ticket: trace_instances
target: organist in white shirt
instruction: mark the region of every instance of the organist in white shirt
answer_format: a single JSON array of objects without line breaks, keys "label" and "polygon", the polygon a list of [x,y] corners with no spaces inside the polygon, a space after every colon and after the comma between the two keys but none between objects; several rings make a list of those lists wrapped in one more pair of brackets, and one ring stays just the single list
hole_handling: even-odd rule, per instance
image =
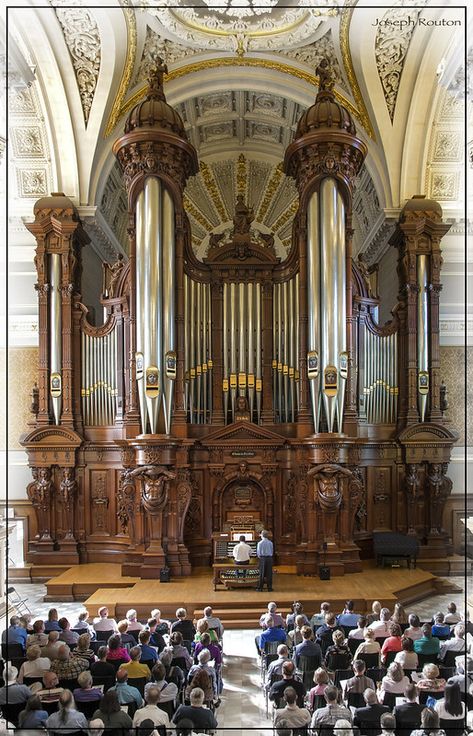
[{"label": "organist in white shirt", "polygon": [[246,543],[246,539],[244,535],[239,536],[239,542],[234,546],[233,551],[233,555],[236,565],[243,565],[249,563],[252,551],[251,547]]}]

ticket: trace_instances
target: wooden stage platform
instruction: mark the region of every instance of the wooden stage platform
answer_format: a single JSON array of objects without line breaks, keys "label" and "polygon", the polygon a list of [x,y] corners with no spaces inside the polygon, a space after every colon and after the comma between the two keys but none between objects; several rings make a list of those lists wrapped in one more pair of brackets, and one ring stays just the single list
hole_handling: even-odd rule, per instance
[{"label": "wooden stage platform", "polygon": [[108,605],[111,615],[121,619],[129,608],[136,609],[140,618],[146,618],[152,608],[159,607],[164,617],[174,616],[176,608],[183,605],[191,615],[199,616],[205,605],[212,605],[217,616],[221,618],[227,628],[252,628],[255,624],[257,612],[261,613],[269,599],[274,599],[283,611],[288,612],[294,600],[300,600],[309,615],[318,610],[322,601],[327,600],[331,602],[335,610],[341,610],[346,599],[353,599],[358,611],[370,609],[373,600],[378,599],[391,610],[396,601],[408,604],[441,592],[459,589],[447,581],[421,569],[390,569],[376,568],[373,561],[364,561],[362,572],[333,578],[329,581],[322,581],[317,577],[296,576],[294,567],[276,566],[274,573],[274,593],[258,592],[253,589],[213,591],[211,568],[197,568],[190,577],[178,578],[169,583],[122,576],[120,564],[96,563],[74,566],[48,581],[46,601],[63,601],[84,600],[91,616],[95,616],[100,605]]}]

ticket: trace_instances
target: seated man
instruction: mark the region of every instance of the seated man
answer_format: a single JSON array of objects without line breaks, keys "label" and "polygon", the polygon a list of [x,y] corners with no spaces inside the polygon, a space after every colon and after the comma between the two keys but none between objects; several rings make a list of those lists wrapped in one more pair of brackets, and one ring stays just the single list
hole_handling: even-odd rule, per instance
[{"label": "seated man", "polygon": [[447,612],[444,618],[445,623],[452,625],[459,623],[461,620],[461,615],[458,613],[456,604],[454,602],[450,602],[447,607]]},{"label": "seated man", "polygon": [[73,629],[86,630],[86,633],[89,633],[92,639],[95,639],[95,633],[94,629],[92,625],[88,623],[89,613],[86,609],[78,615],[77,619],[72,626]]},{"label": "seated man", "polygon": [[295,691],[297,695],[297,705],[302,708],[304,704],[304,698],[306,693],[306,689],[303,683],[295,677],[295,667],[293,662],[289,661],[282,664],[282,673],[283,679],[274,683],[273,684],[269,692],[269,699],[278,705],[283,696],[284,690],[288,687],[292,687]]},{"label": "seated man", "polygon": [[352,629],[348,634],[348,639],[364,640],[364,631],[367,626],[367,616],[359,616],[357,620],[357,628]]},{"label": "seated man", "polygon": [[87,702],[100,701],[103,695],[102,688],[93,688],[93,681],[91,673],[88,670],[80,673],[77,679],[79,687],[74,689],[73,693],[74,699],[76,703]]},{"label": "seated man", "polygon": [[320,607],[320,612],[314,614],[310,620],[310,624],[315,634],[317,628],[325,622],[327,614],[331,613],[331,604],[328,602],[323,602]]},{"label": "seated man", "polygon": [[183,640],[188,641],[192,641],[196,633],[196,630],[193,624],[192,620],[187,618],[187,612],[185,608],[178,608],[176,611],[176,616],[177,620],[172,623],[170,630],[171,634],[175,632],[181,632]]},{"label": "seated man", "polygon": [[141,652],[140,661],[143,662],[151,661],[156,662],[158,658],[158,654],[155,648],[149,646],[151,635],[149,630],[142,630],[139,634],[139,645]]},{"label": "seated man", "polygon": [[421,705],[417,702],[418,692],[415,684],[411,683],[405,689],[404,694],[406,702],[400,705],[395,706],[393,710],[393,714],[396,720],[396,731],[403,736],[409,736],[410,732],[415,729],[420,727],[421,721],[421,713],[426,705]]},{"label": "seated man", "polygon": [[166,644],[162,634],[158,630],[158,626],[157,622],[155,618],[150,618],[147,622],[147,630],[150,634],[150,639],[149,643],[152,647],[156,647],[159,654],[165,648]]},{"label": "seated man", "polygon": [[203,609],[204,619],[208,622],[209,629],[213,629],[216,631],[218,640],[221,640],[223,636],[224,631],[224,627],[220,619],[214,616],[211,606],[208,606]]},{"label": "seated man", "polygon": [[436,637],[447,638],[445,637],[450,637],[450,626],[444,622],[444,614],[441,612],[436,612],[434,619],[434,623],[432,627],[432,635]]},{"label": "seated man", "polygon": [[132,647],[136,645],[136,639],[130,634],[128,632],[129,623],[126,619],[122,619],[124,620],[119,621],[117,626],[120,637],[121,646],[126,647]]},{"label": "seated man", "polygon": [[135,728],[139,727],[142,722],[148,719],[152,721],[155,727],[161,726],[170,727],[169,715],[163,710],[158,707],[160,696],[159,688],[154,685],[148,689],[145,699],[147,704],[136,711],[133,718],[133,727]]},{"label": "seated man", "polygon": [[301,656],[312,657],[316,658],[314,670],[320,666],[322,662],[322,654],[321,647],[313,639],[313,632],[310,626],[305,626],[301,628],[302,639],[302,643],[296,646],[294,651],[293,660],[298,667]]},{"label": "seated man", "polygon": [[366,669],[365,661],[358,659],[353,662],[354,677],[347,680],[345,690],[346,694],[351,693],[363,693],[367,689],[376,690],[375,684],[371,678],[367,677],[365,673]]},{"label": "seated man", "polygon": [[266,621],[269,615],[273,621],[273,625],[276,627],[285,628],[284,620],[281,614],[277,610],[277,605],[274,601],[269,602],[267,607],[267,611],[261,615],[259,623],[260,627],[264,629],[267,628]]},{"label": "seated man", "polygon": [[62,644],[58,650],[57,658],[51,662],[50,670],[56,673],[59,679],[68,679],[72,680],[76,679],[81,672],[89,668],[89,663],[87,660],[76,657],[72,657],[68,645]]},{"label": "seated man", "polygon": [[112,630],[117,633],[117,624],[115,619],[107,617],[109,612],[107,607],[103,606],[98,609],[98,618],[94,619],[93,627],[95,631],[108,631]]},{"label": "seated man", "polygon": [[278,645],[277,652],[278,658],[270,663],[266,673],[266,677],[265,684],[267,690],[270,686],[271,680],[272,675],[278,675],[282,674],[282,667],[284,663],[290,661],[289,656],[289,652],[288,647],[284,644]]},{"label": "seated man", "polygon": [[53,703],[58,701],[60,696],[63,691],[63,688],[59,687],[59,681],[56,673],[49,671],[43,675],[43,686],[38,683],[34,683],[31,687],[31,691],[39,697],[42,703]]},{"label": "seated man", "polygon": [[173,682],[166,682],[166,672],[164,664],[161,662],[157,662],[154,666],[151,673],[154,681],[153,683],[147,683],[144,691],[146,697],[147,689],[154,683],[160,691],[160,702],[170,702],[175,700],[178,694],[178,686]]},{"label": "seated man", "polygon": [[422,626],[422,637],[414,641],[414,651],[418,654],[424,654],[433,655],[435,657],[439,654],[440,648],[440,643],[438,638],[432,636],[432,627],[427,623]]},{"label": "seated man", "polygon": [[124,704],[129,703],[134,701],[139,709],[143,704],[143,699],[138,689],[133,686],[128,684],[128,672],[123,666],[118,669],[116,676],[116,685],[109,689],[116,691],[119,703]]},{"label": "seated man", "polygon": [[292,612],[287,614],[286,619],[286,629],[290,630],[294,628],[297,616],[302,616],[303,620],[303,625],[310,625],[308,619],[303,610],[303,606],[300,601],[296,601],[292,606]]},{"label": "seated man", "polygon": [[439,658],[440,660],[444,660],[448,652],[452,651],[457,652],[463,652],[466,650],[465,635],[465,625],[462,623],[457,623],[454,628],[454,637],[442,643],[440,647]]},{"label": "seated man", "polygon": [[46,657],[52,661],[57,658],[57,654],[59,649],[63,644],[59,639],[59,632],[55,630],[49,632],[48,637],[48,641],[46,646],[42,647],[41,652],[41,656]]},{"label": "seated man", "polygon": [[233,553],[234,560],[236,565],[244,565],[249,564],[251,556],[252,550],[250,546],[246,542],[246,538],[244,535],[240,535],[238,544],[235,545],[233,549]]},{"label": "seated man", "polygon": [[325,689],[324,696],[327,706],[315,710],[312,717],[311,728],[316,729],[325,726],[334,726],[337,720],[341,719],[345,719],[351,724],[353,719],[351,711],[343,705],[338,704],[339,689],[333,686],[329,686]]},{"label": "seated man", "polygon": [[359,616],[354,611],[354,600],[348,600],[345,607],[344,611],[337,617],[337,624],[341,626],[350,627],[356,627],[357,625]]},{"label": "seated man", "polygon": [[137,611],[134,609],[129,609],[126,614],[126,619],[128,622],[128,631],[142,631],[144,627],[137,619]]},{"label": "seated man", "polygon": [[13,643],[20,644],[25,652],[27,637],[27,632],[25,628],[20,625],[20,619],[17,615],[10,618],[10,625],[2,634],[2,643],[12,644]]},{"label": "seated man", "polygon": [[258,653],[260,654],[264,652],[265,644],[269,642],[275,642],[286,643],[286,634],[285,630],[274,625],[274,620],[270,614],[267,614],[265,621],[265,629],[260,636],[255,636],[255,641]]},{"label": "seated man", "polygon": [[310,713],[306,708],[298,706],[296,702],[297,698],[297,693],[293,687],[287,686],[283,692],[283,698],[285,703],[285,707],[276,710],[274,718],[274,726],[276,727],[284,721],[285,727],[296,728],[303,728],[307,726],[311,719]]},{"label": "seated man", "polygon": [[115,679],[115,667],[111,663],[107,661],[108,649],[109,648],[105,645],[99,647],[97,654],[98,660],[90,665],[90,669],[93,677],[100,678],[110,678]]},{"label": "seated man", "polygon": [[382,714],[390,711],[389,707],[379,704],[376,693],[372,688],[367,688],[363,694],[366,706],[356,709],[353,722],[360,730],[363,734],[368,732],[374,736],[381,733],[380,719]]},{"label": "seated man", "polygon": [[173,717],[173,724],[179,723],[181,719],[189,719],[193,724],[195,729],[200,731],[216,729],[218,724],[212,711],[204,707],[204,691],[200,688],[194,688],[190,694],[190,706],[180,705]]},{"label": "seated man", "polygon": [[6,684],[0,688],[0,705],[25,703],[32,696],[32,692],[27,686],[17,682],[18,673],[18,669],[12,665],[8,665],[5,672],[5,680]]}]

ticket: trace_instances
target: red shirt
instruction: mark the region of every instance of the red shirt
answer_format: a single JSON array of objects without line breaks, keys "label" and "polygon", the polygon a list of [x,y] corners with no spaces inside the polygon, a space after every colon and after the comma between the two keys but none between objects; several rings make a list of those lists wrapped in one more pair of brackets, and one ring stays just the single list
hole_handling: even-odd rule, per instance
[{"label": "red shirt", "polygon": [[381,651],[383,655],[389,652],[398,652],[402,650],[401,637],[395,636],[391,636],[386,639],[383,644]]}]

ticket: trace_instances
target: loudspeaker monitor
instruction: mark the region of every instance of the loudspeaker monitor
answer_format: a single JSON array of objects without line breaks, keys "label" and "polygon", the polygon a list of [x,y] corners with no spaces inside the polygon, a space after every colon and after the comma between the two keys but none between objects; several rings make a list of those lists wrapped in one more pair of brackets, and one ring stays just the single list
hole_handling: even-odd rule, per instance
[{"label": "loudspeaker monitor", "polygon": [[330,567],[326,566],[320,566],[319,569],[319,578],[322,580],[330,580],[331,576],[331,574]]}]

